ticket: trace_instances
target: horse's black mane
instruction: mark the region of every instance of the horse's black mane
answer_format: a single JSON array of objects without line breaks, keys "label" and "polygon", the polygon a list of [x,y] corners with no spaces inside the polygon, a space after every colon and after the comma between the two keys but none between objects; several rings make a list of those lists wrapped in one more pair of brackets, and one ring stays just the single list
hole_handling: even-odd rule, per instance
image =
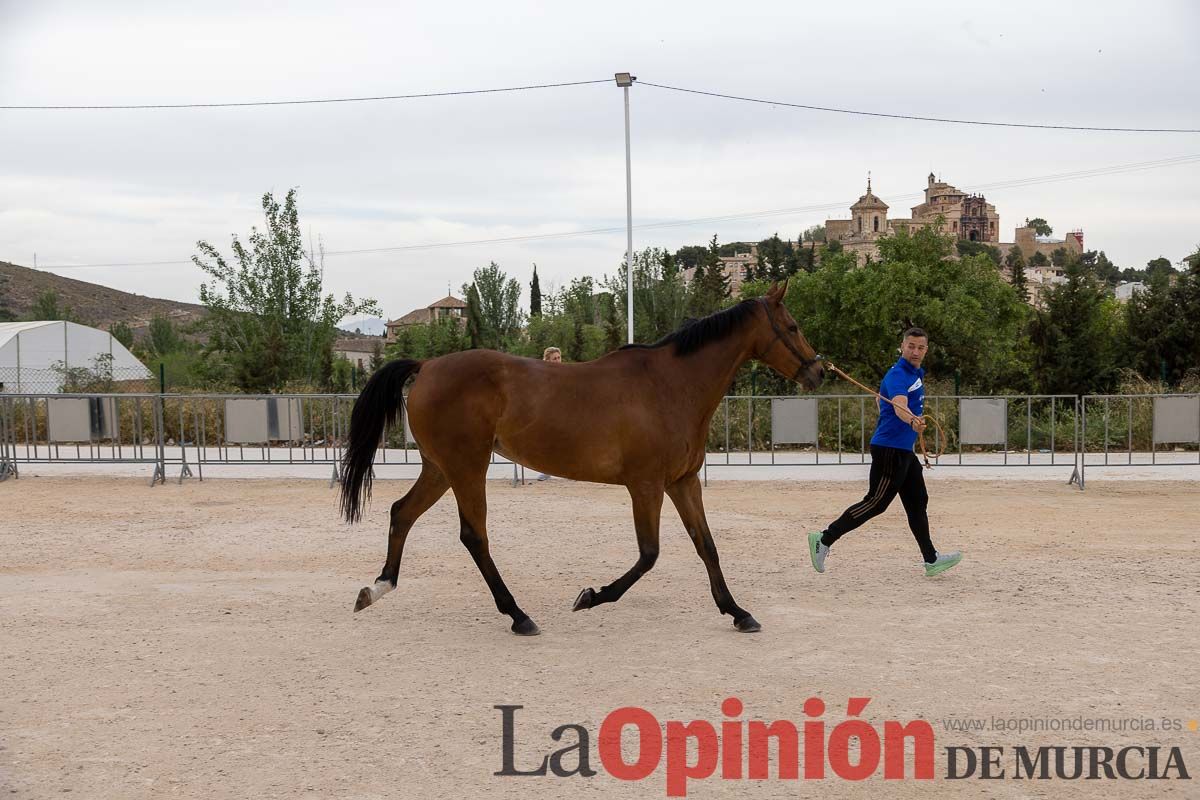
[{"label": "horse's black mane", "polygon": [[752,316],[757,300],[749,298],[731,307],[698,319],[686,319],[679,328],[651,344],[626,344],[620,349],[652,349],[674,344],[675,348],[674,353],[681,356],[694,352],[709,343],[726,338],[739,328]]}]

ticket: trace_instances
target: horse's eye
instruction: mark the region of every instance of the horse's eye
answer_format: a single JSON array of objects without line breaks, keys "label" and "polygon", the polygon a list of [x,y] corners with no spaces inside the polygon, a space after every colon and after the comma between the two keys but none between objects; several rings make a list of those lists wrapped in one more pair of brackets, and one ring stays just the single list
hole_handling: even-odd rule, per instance
[{"label": "horse's eye", "polygon": [[789,327],[789,331],[794,333],[798,333],[799,329],[797,325],[792,325],[790,326]]}]

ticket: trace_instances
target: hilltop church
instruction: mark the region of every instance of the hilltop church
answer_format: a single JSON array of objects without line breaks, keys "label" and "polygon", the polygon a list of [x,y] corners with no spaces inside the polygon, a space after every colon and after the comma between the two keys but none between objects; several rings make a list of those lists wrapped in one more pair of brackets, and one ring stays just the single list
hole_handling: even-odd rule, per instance
[{"label": "hilltop church", "polygon": [[1075,229],[1062,241],[1037,236],[1029,226],[1015,228],[1015,242],[1004,243],[999,240],[999,216],[994,205],[988,203],[983,195],[968,194],[929,173],[925,192],[925,202],[911,208],[911,219],[888,218],[889,206],[874,194],[868,176],[867,191],[850,208],[850,219],[830,219],[825,222],[826,241],[839,241],[844,249],[855,254],[860,264],[879,258],[878,240],[902,230],[912,232],[920,228],[942,224],[942,231],[962,240],[978,242],[997,248],[1005,255],[1015,245],[1027,261],[1039,251],[1048,257],[1055,249],[1064,248],[1071,254],[1078,255],[1083,252],[1083,232]]}]

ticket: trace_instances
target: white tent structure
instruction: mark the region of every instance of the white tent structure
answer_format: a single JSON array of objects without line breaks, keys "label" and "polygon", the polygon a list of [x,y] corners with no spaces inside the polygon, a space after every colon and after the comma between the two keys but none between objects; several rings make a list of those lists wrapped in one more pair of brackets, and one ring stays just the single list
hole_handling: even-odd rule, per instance
[{"label": "white tent structure", "polygon": [[145,381],[151,378],[151,373],[135,356],[108,332],[76,323],[63,321],[0,322],[0,393],[62,393],[69,376],[92,376],[110,378],[117,382],[134,380]]}]

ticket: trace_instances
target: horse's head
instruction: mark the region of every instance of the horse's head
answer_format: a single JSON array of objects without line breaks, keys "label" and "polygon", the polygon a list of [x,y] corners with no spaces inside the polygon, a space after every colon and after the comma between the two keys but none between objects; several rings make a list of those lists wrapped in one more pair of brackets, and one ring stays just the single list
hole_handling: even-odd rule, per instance
[{"label": "horse's head", "polygon": [[822,359],[808,342],[783,302],[787,287],[787,280],[780,283],[775,283],[764,297],[759,298],[759,323],[756,327],[752,355],[784,376],[802,384],[810,390],[818,388],[824,379],[824,370]]}]

